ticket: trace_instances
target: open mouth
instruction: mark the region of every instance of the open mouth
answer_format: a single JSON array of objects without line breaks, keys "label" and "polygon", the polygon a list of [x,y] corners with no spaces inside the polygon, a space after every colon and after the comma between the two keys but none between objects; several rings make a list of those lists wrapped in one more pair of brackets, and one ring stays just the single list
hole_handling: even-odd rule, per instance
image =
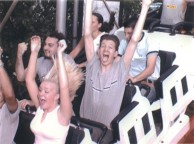
[{"label": "open mouth", "polygon": [[45,56],[50,57],[51,55],[50,51],[46,50],[45,52],[44,50]]},{"label": "open mouth", "polygon": [[107,62],[109,58],[109,55],[107,54],[103,54],[102,59],[103,62]]},{"label": "open mouth", "polygon": [[40,105],[43,105],[46,101],[44,97],[40,97],[39,100]]}]

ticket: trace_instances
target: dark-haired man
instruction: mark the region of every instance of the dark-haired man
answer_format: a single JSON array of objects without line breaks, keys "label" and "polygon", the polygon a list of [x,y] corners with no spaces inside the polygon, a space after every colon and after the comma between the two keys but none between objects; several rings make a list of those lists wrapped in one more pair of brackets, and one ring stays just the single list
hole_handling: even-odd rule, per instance
[{"label": "dark-haired man", "polygon": [[[38,76],[40,80],[41,81],[43,77],[47,74],[53,65],[52,56],[56,54],[58,46],[58,42],[63,39],[65,39],[64,35],[62,33],[54,32],[52,33],[46,37],[43,48],[44,54],[45,55],[39,58],[38,58],[37,62],[37,66],[36,68]],[[16,62],[15,71],[16,69],[16,74],[18,81],[24,81],[25,77],[25,71],[23,63],[23,61],[22,57],[25,52],[27,49],[27,43],[23,42],[18,44],[18,49]],[[75,64],[74,60],[68,55],[66,54],[64,54],[64,58],[71,63],[73,63]]]},{"label": "dark-haired man", "polygon": [[[134,53],[130,66],[129,75],[129,79],[133,82],[131,83],[135,83],[144,82],[142,83],[147,84],[150,86],[151,90],[148,96],[147,97],[151,103],[152,103],[156,96],[155,89],[153,83],[159,76],[160,72],[160,59],[158,56],[159,48],[160,47],[156,45],[152,45],[149,41],[147,34],[147,33],[142,31],[141,34],[141,35],[138,41],[137,47]],[[132,18],[125,22],[124,25],[124,29],[125,39],[121,40],[121,41],[118,52],[120,56],[124,55],[125,52],[128,44],[130,42],[135,26],[137,22],[138,18],[134,17],[132,17]],[[144,93],[142,90],[142,94],[144,95]]]}]

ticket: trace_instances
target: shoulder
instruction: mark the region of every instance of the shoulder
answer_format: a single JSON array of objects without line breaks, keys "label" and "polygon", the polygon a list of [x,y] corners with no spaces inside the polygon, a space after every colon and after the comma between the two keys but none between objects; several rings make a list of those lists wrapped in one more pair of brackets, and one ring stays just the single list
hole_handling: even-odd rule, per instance
[{"label": "shoulder", "polygon": [[15,109],[15,112],[12,113],[9,111],[7,106],[6,103],[4,104],[3,105],[1,109],[1,112],[5,114],[6,115],[10,115],[11,117],[11,118],[19,116],[20,108],[18,104],[16,111]]},{"label": "shoulder", "polygon": [[73,58],[69,55],[65,53],[63,55],[65,60],[66,60],[72,64],[75,64],[75,62]]}]

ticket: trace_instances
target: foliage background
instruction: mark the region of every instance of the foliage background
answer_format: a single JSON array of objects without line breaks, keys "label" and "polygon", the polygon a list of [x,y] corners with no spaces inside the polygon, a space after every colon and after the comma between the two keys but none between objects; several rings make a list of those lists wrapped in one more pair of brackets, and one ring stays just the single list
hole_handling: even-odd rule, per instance
[{"label": "foliage background", "polygon": [[[9,19],[5,25],[0,35],[0,45],[4,49],[3,58],[2,58],[5,63],[5,66],[14,83],[15,90],[21,89],[18,87],[19,81],[18,83],[14,75],[15,69],[15,64],[17,49],[17,44],[20,42],[29,42],[30,37],[35,34],[40,36],[44,39],[47,34],[55,30],[56,0],[42,0],[41,5],[37,5],[37,0],[32,0],[28,1],[19,1],[16,6]],[[140,3],[136,0],[124,0],[120,2],[119,26],[121,26],[124,20],[128,18],[132,15],[139,13]],[[74,0],[67,0],[67,8],[66,31],[66,38],[68,46],[67,53],[71,51],[72,47],[72,39],[73,41],[72,32],[73,16],[73,12]],[[2,21],[13,1],[0,1],[0,22]],[[77,41],[81,38],[82,27],[83,7],[83,0],[79,0],[79,5],[78,34]],[[23,58],[25,67],[27,66],[29,58],[30,50],[28,47],[28,51],[25,54]]]}]

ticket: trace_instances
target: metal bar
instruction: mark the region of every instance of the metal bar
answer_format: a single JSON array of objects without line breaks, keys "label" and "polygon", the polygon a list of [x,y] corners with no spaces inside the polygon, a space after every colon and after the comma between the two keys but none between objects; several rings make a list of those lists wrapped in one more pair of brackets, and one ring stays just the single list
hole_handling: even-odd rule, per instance
[{"label": "metal bar", "polygon": [[65,36],[66,32],[66,12],[67,4],[67,0],[56,0],[57,5],[56,6],[56,30],[59,32],[63,33]]},{"label": "metal bar", "polygon": [[79,0],[74,0],[74,10],[73,25],[73,42],[72,47],[74,48],[77,44],[77,29],[78,25],[77,27],[78,23],[78,19],[79,5]]}]

